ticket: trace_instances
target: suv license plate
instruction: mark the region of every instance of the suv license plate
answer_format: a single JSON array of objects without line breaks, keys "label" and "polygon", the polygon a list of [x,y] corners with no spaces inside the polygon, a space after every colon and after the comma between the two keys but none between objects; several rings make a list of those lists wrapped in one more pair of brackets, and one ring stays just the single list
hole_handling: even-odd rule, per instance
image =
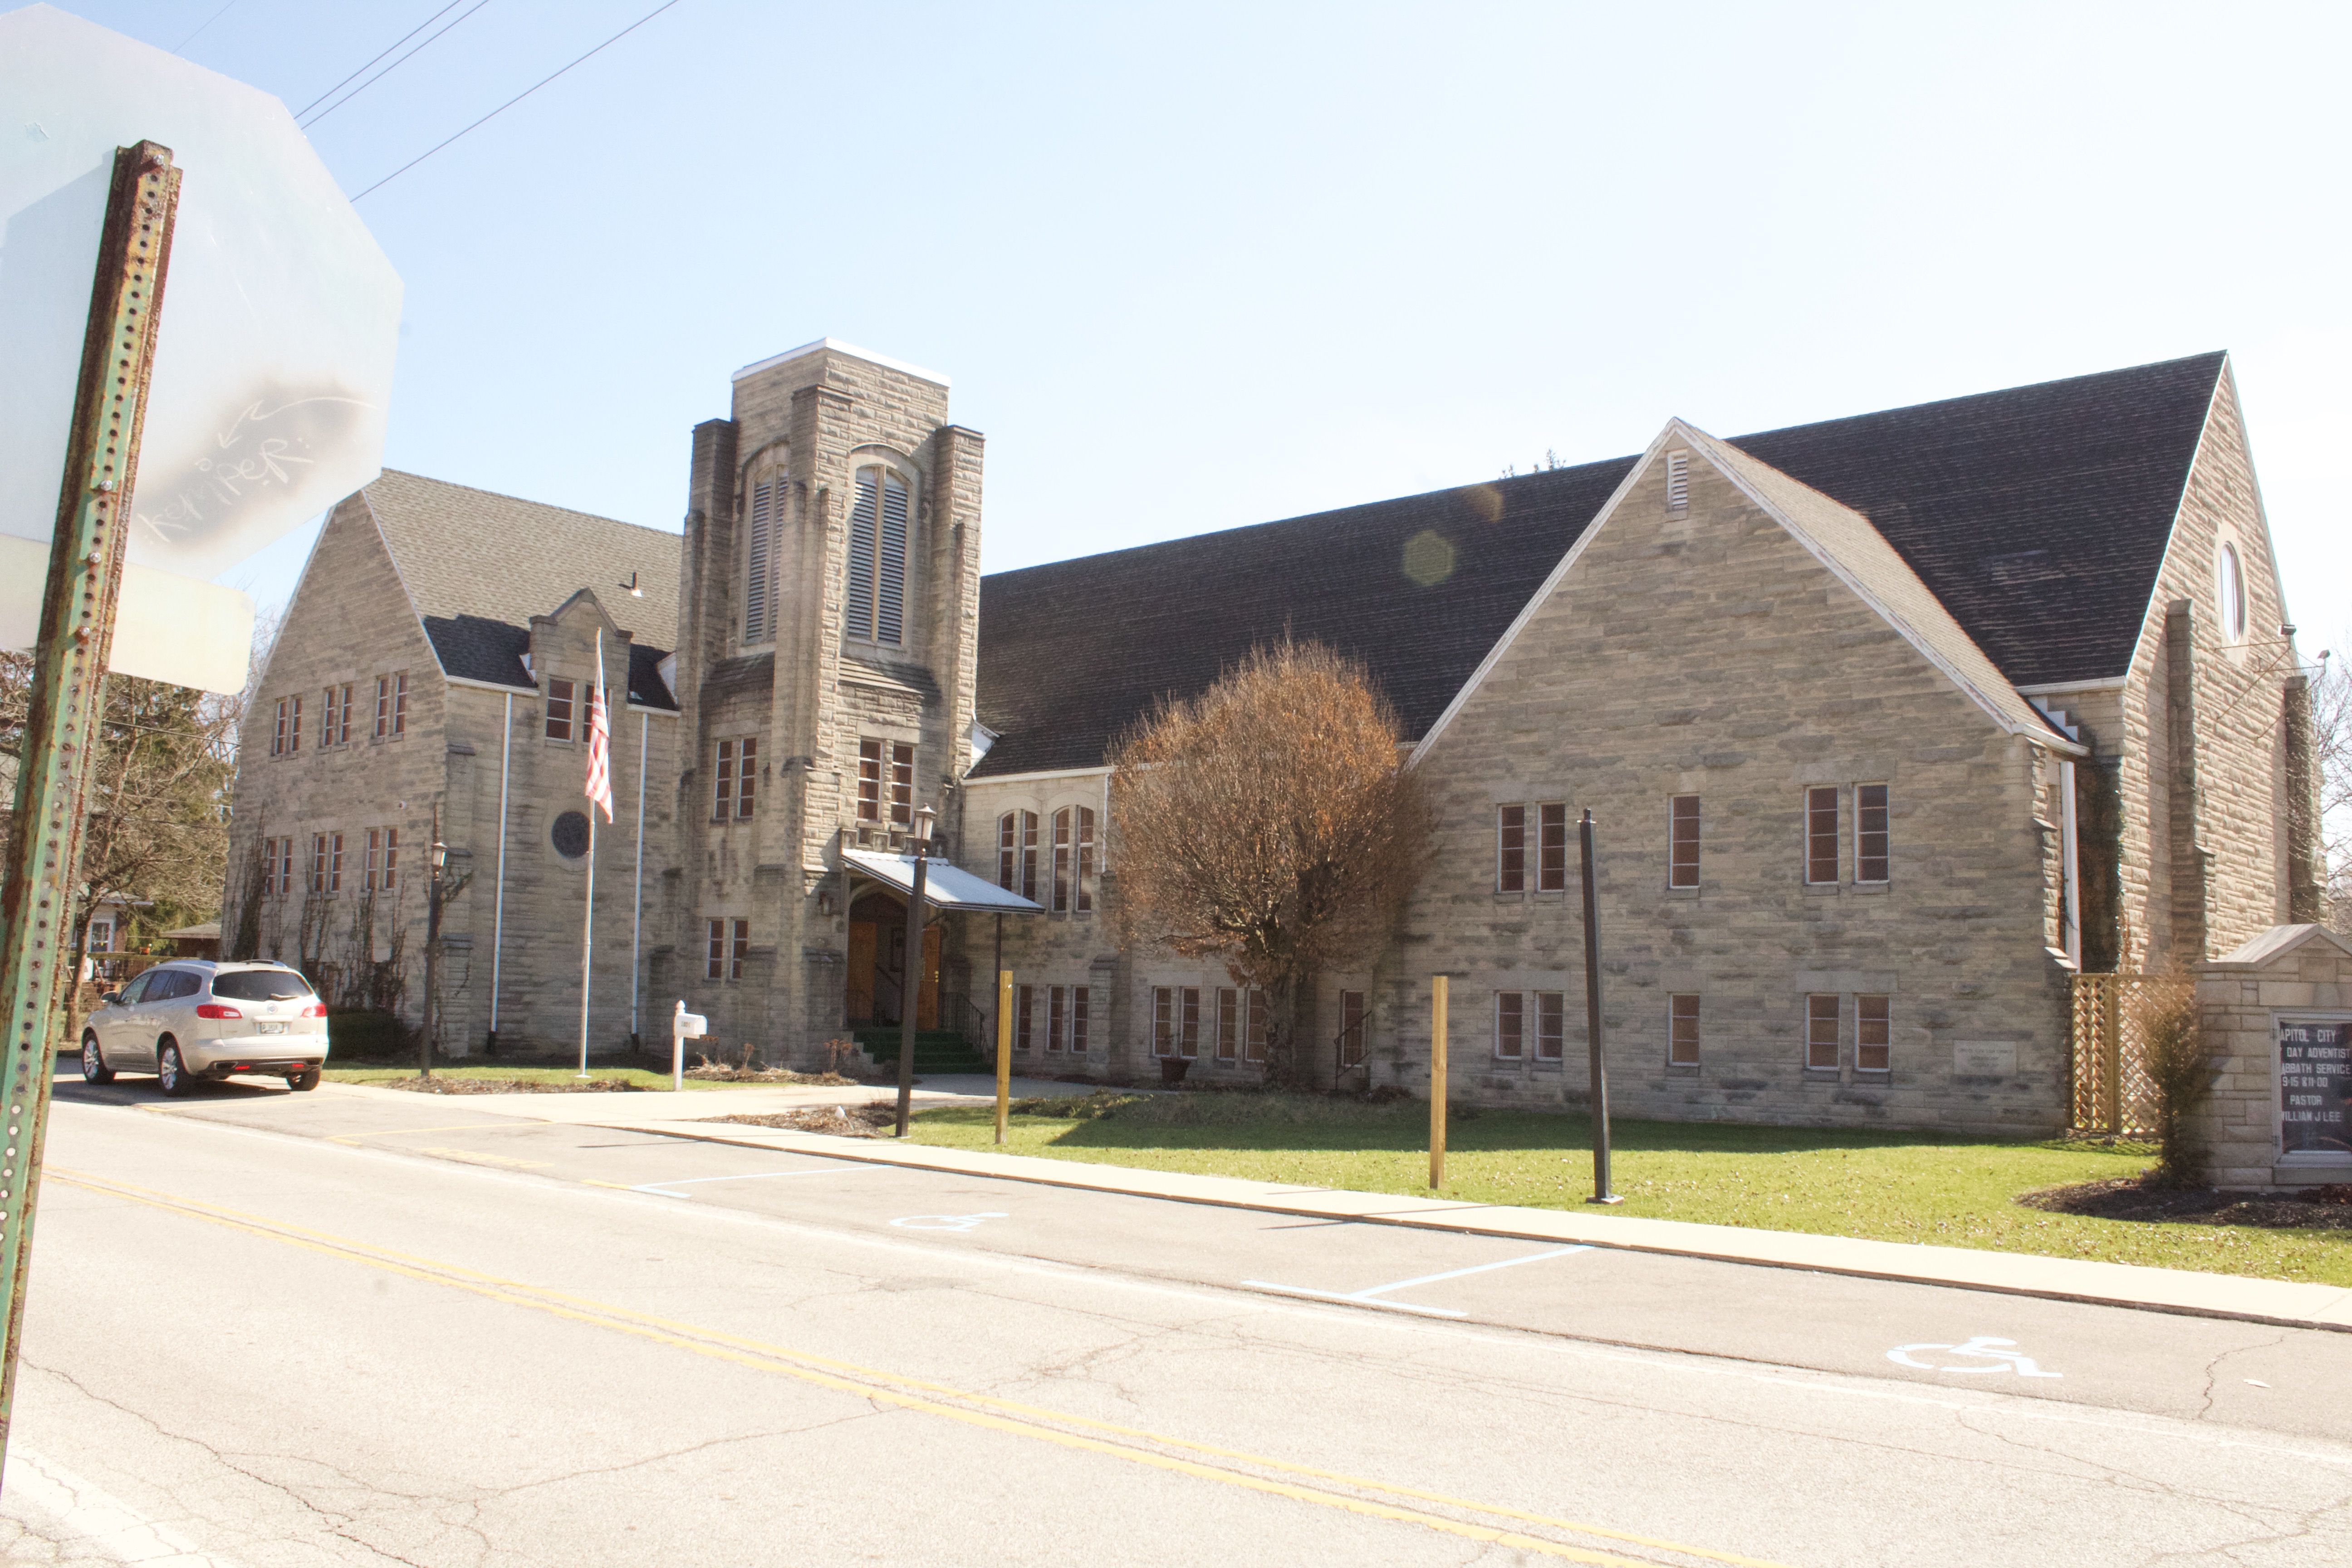
[{"label": "suv license plate", "polygon": [[257,1024],[257,1033],[263,1036],[282,1035],[287,1032],[287,1025],[283,1022],[275,1022],[264,1021]]}]

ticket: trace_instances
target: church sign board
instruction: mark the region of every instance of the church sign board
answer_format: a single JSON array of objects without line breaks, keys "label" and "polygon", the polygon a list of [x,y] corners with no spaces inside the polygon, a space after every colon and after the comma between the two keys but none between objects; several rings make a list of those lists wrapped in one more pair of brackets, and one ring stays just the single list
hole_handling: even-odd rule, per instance
[{"label": "church sign board", "polygon": [[2352,1111],[2352,1018],[2288,1017],[2278,1020],[2281,1156],[2352,1157],[2352,1125],[2347,1125]]}]

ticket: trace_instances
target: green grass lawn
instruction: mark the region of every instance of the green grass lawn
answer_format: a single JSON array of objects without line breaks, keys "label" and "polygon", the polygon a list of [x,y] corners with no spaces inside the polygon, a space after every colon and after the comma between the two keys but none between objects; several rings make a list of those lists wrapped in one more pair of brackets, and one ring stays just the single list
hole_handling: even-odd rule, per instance
[{"label": "green grass lawn", "polygon": [[[1613,1174],[1622,1215],[2025,1253],[2352,1286],[2352,1236],[2343,1232],[2116,1221],[2046,1213],[2014,1204],[2016,1194],[2063,1184],[2133,1175],[2152,1162],[2153,1150],[1904,1132],[1872,1132],[1617,1120],[1613,1124]],[[1003,1152],[1361,1191],[1427,1194],[1427,1105],[1371,1106],[1321,1098],[1248,1094],[1183,1094],[1132,1098],[1106,1116],[1020,1114],[1013,1117]],[[1513,1205],[1575,1207],[1591,1194],[1589,1123],[1582,1116],[1491,1110],[1452,1121],[1444,1197]],[[992,1110],[952,1108],[922,1111],[911,1128],[917,1141],[958,1148],[992,1149]]]},{"label": "green grass lawn", "polygon": [[[578,1080],[577,1066],[533,1067],[496,1063],[457,1066],[436,1062],[433,1070],[435,1077],[456,1079],[520,1079],[536,1082],[567,1083]],[[415,1066],[364,1065],[335,1067],[331,1063],[322,1075],[326,1081],[365,1084],[415,1078]],[[671,1074],[635,1068],[598,1066],[592,1061],[590,1074],[593,1079],[620,1080],[640,1089],[667,1090],[672,1088]],[[686,1089],[724,1090],[762,1087],[790,1087],[701,1079],[689,1077],[685,1079]]]}]

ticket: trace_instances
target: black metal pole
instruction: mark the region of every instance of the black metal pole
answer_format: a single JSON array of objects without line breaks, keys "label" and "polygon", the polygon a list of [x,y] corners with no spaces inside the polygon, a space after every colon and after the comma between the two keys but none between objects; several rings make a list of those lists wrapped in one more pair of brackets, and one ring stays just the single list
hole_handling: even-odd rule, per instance
[{"label": "black metal pole", "polygon": [[1603,1056],[1601,983],[1594,858],[1594,821],[1589,809],[1582,813],[1580,822],[1581,881],[1589,1054],[1590,1107],[1593,1142],[1594,1194],[1590,1201],[1610,1205],[1622,1201],[1612,1191],[1609,1112]]},{"label": "black metal pole", "polygon": [[910,1115],[919,1002],[922,967],[923,905],[928,877],[923,840],[915,840],[912,892],[908,904],[907,930],[907,954],[902,973],[901,1025],[896,1136],[902,1138],[908,1135]]}]

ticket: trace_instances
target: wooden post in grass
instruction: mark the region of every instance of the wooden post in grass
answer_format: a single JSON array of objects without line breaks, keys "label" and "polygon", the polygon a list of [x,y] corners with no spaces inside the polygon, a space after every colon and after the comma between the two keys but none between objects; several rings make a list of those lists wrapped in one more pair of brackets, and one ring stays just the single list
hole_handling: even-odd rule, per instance
[{"label": "wooden post in grass", "polygon": [[1012,1034],[1013,972],[1000,968],[998,974],[996,1031],[996,1105],[994,1142],[1000,1145],[1005,1142],[1008,1119]]},{"label": "wooden post in grass", "polygon": [[1433,1191],[1441,1186],[1444,1179],[1446,1131],[1448,976],[1442,974],[1433,977],[1433,1014],[1431,1065],[1430,1186]]}]

